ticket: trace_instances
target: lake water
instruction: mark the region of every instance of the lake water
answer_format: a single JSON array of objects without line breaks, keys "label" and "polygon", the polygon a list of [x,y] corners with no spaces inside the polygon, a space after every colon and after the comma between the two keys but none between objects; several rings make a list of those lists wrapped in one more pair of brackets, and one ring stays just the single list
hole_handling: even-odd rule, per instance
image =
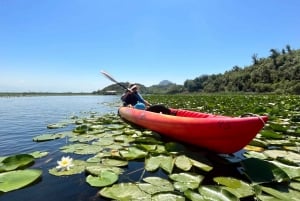
[{"label": "lake water", "polygon": [[85,181],[85,177],[84,173],[67,177],[57,177],[49,174],[48,169],[55,167],[57,162],[64,154],[59,151],[59,147],[63,146],[67,141],[63,139],[39,143],[33,141],[32,138],[39,135],[47,133],[55,133],[66,130],[72,130],[72,125],[65,128],[57,129],[47,129],[47,125],[65,120],[70,120],[70,116],[89,116],[91,112],[95,112],[100,115],[112,112],[117,112],[118,104],[120,105],[118,96],[34,96],[30,97],[0,97],[0,156],[4,156],[23,153],[30,153],[36,151],[46,151],[50,153],[45,157],[40,159],[36,159],[34,165],[30,168],[43,169],[42,180],[36,184],[28,187],[0,195],[0,201],[64,201],[68,200],[77,201],[96,201],[104,199],[97,195],[99,189],[89,186]]}]

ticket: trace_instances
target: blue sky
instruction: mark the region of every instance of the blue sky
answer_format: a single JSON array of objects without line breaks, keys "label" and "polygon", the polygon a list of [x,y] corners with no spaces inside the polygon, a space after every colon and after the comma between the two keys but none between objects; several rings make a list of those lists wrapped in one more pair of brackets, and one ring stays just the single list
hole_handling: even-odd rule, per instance
[{"label": "blue sky", "polygon": [[300,0],[294,0],[147,0],[16,0],[0,0],[0,92],[27,92],[31,91],[40,92],[93,92],[113,83],[99,73],[103,69],[119,81],[137,82],[149,86],[156,84],[163,80],[169,80],[177,84],[183,84],[186,79],[193,79],[204,74],[212,74],[223,73],[234,66],[245,67],[252,63],[251,55],[256,54],[260,57],[268,57],[272,48],[280,50],[288,45],[293,49],[300,49]]}]

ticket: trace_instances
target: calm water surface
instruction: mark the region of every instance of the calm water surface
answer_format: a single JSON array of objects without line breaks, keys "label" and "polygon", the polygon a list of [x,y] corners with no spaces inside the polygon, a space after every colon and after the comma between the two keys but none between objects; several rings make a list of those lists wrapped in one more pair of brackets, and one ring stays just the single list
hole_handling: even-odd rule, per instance
[{"label": "calm water surface", "polygon": [[95,200],[104,200],[97,195],[98,189],[90,186],[85,182],[85,177],[84,173],[67,177],[58,177],[48,174],[48,169],[52,168],[56,166],[56,161],[66,154],[59,152],[60,147],[67,143],[65,139],[36,143],[31,139],[36,136],[47,133],[55,133],[66,130],[72,130],[74,125],[59,129],[47,129],[47,125],[70,119],[71,116],[89,116],[91,112],[95,112],[100,115],[112,112],[116,113],[119,101],[119,96],[34,96],[32,97],[0,97],[0,156],[4,156],[23,153],[30,153],[34,151],[49,151],[48,156],[40,159],[36,159],[32,168],[42,169],[43,173],[42,180],[36,184],[26,188],[10,192],[0,195],[0,201],[63,201],[70,200],[74,201]]}]

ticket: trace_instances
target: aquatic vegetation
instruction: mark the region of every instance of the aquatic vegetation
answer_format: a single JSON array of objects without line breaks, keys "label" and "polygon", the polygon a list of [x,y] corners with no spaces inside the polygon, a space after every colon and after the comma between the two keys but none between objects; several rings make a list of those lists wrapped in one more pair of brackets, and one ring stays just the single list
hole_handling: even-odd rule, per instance
[{"label": "aquatic vegetation", "polygon": [[[222,155],[209,152],[200,148],[165,139],[157,133],[126,123],[115,113],[100,115],[93,113],[86,117],[76,117],[76,121],[70,131],[35,136],[34,141],[41,143],[52,140],[61,140],[66,139],[66,143],[60,147],[58,151],[72,155],[74,161],[69,157],[62,158],[58,169],[54,167],[49,169],[49,173],[56,176],[71,176],[77,174],[84,173],[85,181],[94,188],[99,188],[99,196],[117,200],[186,200],[237,200],[245,198],[251,198],[261,200],[270,200],[300,197],[300,155],[299,136],[300,96],[256,95],[198,95],[164,96],[146,96],[150,102],[164,103],[170,107],[183,108],[199,111],[232,116],[239,116],[247,113],[266,114],[270,117],[270,121],[249,145],[239,152],[229,155]],[[0,159],[0,172],[12,171],[29,167],[36,158],[48,156],[43,152],[37,152],[35,158],[28,156]],[[129,166],[133,163],[143,164],[137,168],[128,172]],[[56,131],[53,126],[50,131]]]}]

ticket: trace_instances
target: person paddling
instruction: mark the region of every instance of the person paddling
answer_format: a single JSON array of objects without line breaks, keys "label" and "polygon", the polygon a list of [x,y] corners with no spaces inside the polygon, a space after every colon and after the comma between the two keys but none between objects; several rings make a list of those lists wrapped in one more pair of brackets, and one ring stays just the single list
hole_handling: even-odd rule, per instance
[{"label": "person paddling", "polygon": [[140,93],[138,92],[139,86],[136,84],[130,84],[128,88],[125,92],[121,97],[122,102],[123,100],[123,105],[126,106],[133,107],[137,109],[141,109],[144,110],[151,105],[148,101],[144,99]]}]

